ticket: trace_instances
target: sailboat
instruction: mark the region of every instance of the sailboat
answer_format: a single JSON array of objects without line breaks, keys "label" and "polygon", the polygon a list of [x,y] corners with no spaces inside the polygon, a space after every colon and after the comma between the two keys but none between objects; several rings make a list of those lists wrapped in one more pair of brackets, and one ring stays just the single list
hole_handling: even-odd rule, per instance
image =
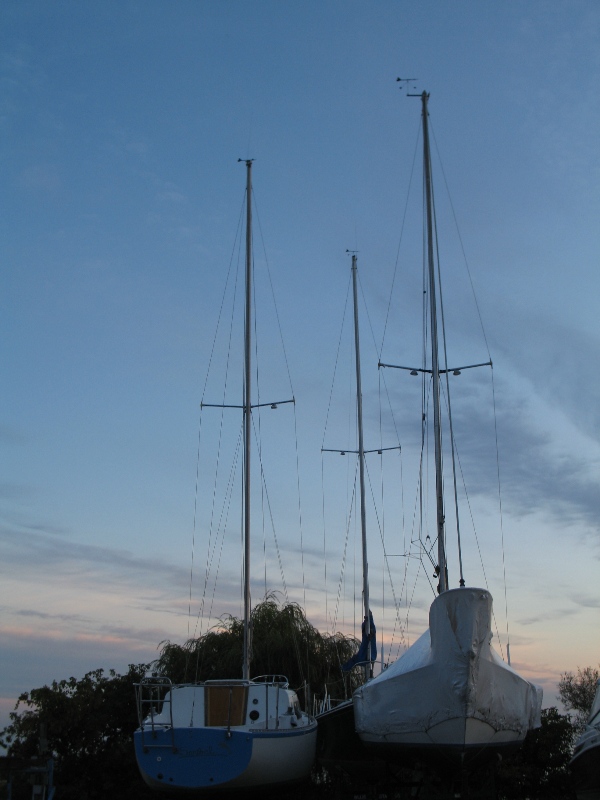
[{"label": "sailboat", "polygon": [[139,727],[133,735],[138,768],[145,782],[155,790],[192,796],[214,795],[224,791],[242,794],[255,790],[259,791],[301,781],[309,776],[315,757],[317,720],[300,709],[298,698],[283,675],[268,675],[250,679],[251,658],[250,533],[250,465],[251,419],[253,407],[251,359],[252,309],[252,160],[246,160],[246,235],[243,404],[237,407],[243,411],[243,590],[244,602],[242,675],[240,679],[227,678],[183,685],[172,685],[169,679],[161,676],[148,678],[138,688]]},{"label": "sailboat", "polygon": [[575,787],[578,800],[600,800],[600,679],[597,684],[595,696],[587,723],[583,732],[576,742],[570,764],[575,780]]},{"label": "sailboat", "polygon": [[[541,690],[523,678],[499,657],[491,646],[492,596],[487,589],[466,586],[461,571],[459,587],[450,588],[445,545],[446,540],[442,458],[441,376],[467,368],[440,369],[438,329],[439,287],[434,232],[435,223],[428,124],[428,93],[422,92],[421,97],[426,225],[427,287],[431,344],[430,365],[426,368],[397,367],[415,374],[426,374],[431,381],[435,451],[437,548],[438,593],[429,609],[429,628],[399,659],[355,691],[353,697],[356,731],[364,744],[390,762],[429,756],[457,759],[459,763],[505,751],[521,743],[529,729],[540,726]],[[380,367],[397,366],[380,363]]]},{"label": "sailboat", "polygon": [[[358,301],[357,278],[357,256],[353,252],[351,269],[352,277],[353,299],[354,340],[356,386],[356,411],[358,442],[358,448],[355,452],[358,457],[359,485],[359,498],[361,541],[362,571],[362,590],[364,617],[362,624],[362,639],[358,652],[341,668],[346,672],[359,665],[363,668],[365,681],[370,679],[373,675],[373,665],[377,658],[376,632],[370,607],[368,555],[366,518],[365,481],[365,458],[366,452],[364,448],[362,394]],[[344,453],[353,452],[346,449],[332,451]],[[379,448],[377,452],[381,453],[384,448]]]},{"label": "sailboat", "polygon": [[[357,277],[358,270],[357,257],[353,252],[351,269],[352,281],[356,414],[357,450],[323,448],[323,452],[352,453],[358,457],[358,498],[360,521],[362,571],[362,597],[363,621],[361,626],[362,636],[360,645],[353,657],[341,666],[343,672],[348,673],[355,668],[362,670],[364,682],[372,679],[374,666],[377,660],[377,648],[376,629],[370,605],[370,595],[366,504],[365,455],[372,453],[381,454],[385,451],[400,450],[399,445],[388,447],[379,447],[375,450],[365,450],[363,427],[363,406]],[[380,771],[381,764],[368,752],[356,734],[355,729],[353,700],[351,698],[323,710],[317,717],[319,727],[317,753],[319,762],[325,766],[342,767],[344,772],[352,776],[355,786],[361,785],[367,775]]]},{"label": "sailboat", "polygon": [[[355,365],[356,385],[356,411],[358,446],[359,488],[360,528],[361,532],[363,619],[361,645],[350,661],[343,665],[342,670],[347,673],[356,666],[360,666],[364,673],[364,680],[370,679],[373,674],[373,665],[377,658],[376,633],[370,608],[365,493],[363,417],[362,404],[362,389],[357,282],[357,256],[353,252],[351,271],[352,275]],[[351,763],[361,762],[365,757],[364,748],[356,736],[354,729],[354,706],[351,698],[331,707],[326,708],[316,717],[319,725],[318,744],[318,757],[322,764],[346,762]],[[345,454],[353,451],[323,448],[323,452],[337,452]]]}]

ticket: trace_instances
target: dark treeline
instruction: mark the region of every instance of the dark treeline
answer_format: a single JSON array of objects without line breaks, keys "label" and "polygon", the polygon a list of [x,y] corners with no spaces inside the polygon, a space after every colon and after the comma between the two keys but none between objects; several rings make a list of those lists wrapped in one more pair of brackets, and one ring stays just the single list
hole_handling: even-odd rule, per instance
[{"label": "dark treeline", "polygon": [[[138,773],[131,736],[138,723],[134,687],[149,670],[170,676],[174,683],[240,676],[243,631],[241,620],[228,616],[218,628],[180,646],[169,641],[161,644],[159,658],[152,664],[131,665],[124,675],[98,668],[78,680],[72,677],[22,694],[0,739],[8,754],[3,765],[5,781],[11,764],[16,769],[40,754],[40,745],[54,760],[54,779],[58,800],[148,800],[157,796],[146,788]],[[341,666],[356,650],[359,644],[353,637],[321,635],[306,619],[301,609],[295,604],[278,605],[272,597],[257,606],[252,614],[253,642],[253,675],[285,673],[305,704],[327,692],[335,698],[348,697],[361,679],[361,670],[355,670],[350,677],[342,677]],[[589,668],[574,675],[566,672],[559,686],[565,707],[576,715],[574,722],[554,708],[543,711],[541,729],[530,732],[521,750],[498,768],[494,796],[500,800],[573,799],[568,765],[574,740],[581,723],[597,671]],[[298,797],[339,797],[342,791],[335,778],[316,767],[311,787],[305,787]],[[32,790],[24,770],[13,771],[12,800],[30,799]],[[293,800],[295,794],[288,791],[285,795]]]}]

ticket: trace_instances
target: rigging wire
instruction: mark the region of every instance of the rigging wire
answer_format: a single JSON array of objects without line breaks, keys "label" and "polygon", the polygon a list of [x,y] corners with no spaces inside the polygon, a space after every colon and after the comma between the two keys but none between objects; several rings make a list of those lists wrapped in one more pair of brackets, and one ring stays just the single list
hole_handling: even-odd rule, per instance
[{"label": "rigging wire", "polygon": [[[219,333],[222,328],[226,298],[233,293],[228,329],[224,369],[225,373],[218,429],[216,425],[216,467],[213,481],[212,498],[207,540],[207,557],[199,608],[193,633],[195,638],[202,620],[211,621],[229,514],[232,507],[243,437],[243,423],[238,434],[229,474],[221,491],[222,457],[225,405],[231,371],[234,331],[235,308],[240,271],[244,209],[247,200],[245,191],[218,315],[217,323],[210,351],[208,366],[203,386],[199,424],[192,547],[188,609],[188,639],[190,635],[196,541],[199,522],[198,506],[202,453],[204,448],[202,432],[202,409],[206,405],[205,398],[209,379],[212,369]],[[261,413],[257,409],[258,419],[254,413],[251,418],[255,444],[258,449],[261,480],[263,531],[263,546],[265,565],[265,588],[267,579],[266,566],[266,521],[269,520],[276,551],[285,599],[289,605],[289,596],[271,502],[267,486],[262,450]],[[294,426],[296,481],[304,595],[304,605],[306,601],[304,566],[304,551],[300,494],[298,431],[295,400],[294,405]],[[280,316],[275,299],[272,276],[266,253],[258,212],[257,219],[264,251],[268,278],[286,372],[290,387],[292,383],[288,357],[283,339]],[[259,375],[261,371],[258,351],[257,314],[253,313],[255,370],[258,401],[260,405],[260,386]],[[196,647],[196,678],[200,672],[199,653]],[[253,305],[256,312],[256,284],[253,282]],[[220,496],[222,500],[220,515],[216,510]],[[302,659],[298,659],[302,672]],[[294,642],[298,652],[299,644]]]},{"label": "rigging wire", "polygon": [[498,498],[502,549],[502,561],[504,585],[505,614],[506,620],[507,654],[507,661],[510,667],[511,660],[510,657],[510,644],[509,621],[507,592],[504,534],[503,515],[503,510],[501,486],[501,479],[499,453],[498,434],[496,404],[496,398],[494,374],[492,366],[491,372],[494,421],[494,430],[496,450],[497,484],[498,482]]},{"label": "rigging wire", "polygon": [[[433,183],[431,189],[436,258],[437,276],[439,291],[439,305],[441,314],[442,332],[442,344],[443,348],[447,404],[451,458],[454,502],[459,564],[460,587],[465,585],[463,569],[460,523],[460,519],[457,488],[456,471],[455,443],[453,427],[453,418],[452,414],[447,351],[447,343],[444,308],[441,276],[439,246],[437,223]],[[430,165],[430,174],[432,169]]]},{"label": "rigging wire", "polygon": [[[368,468],[365,461],[372,497],[373,507],[380,533],[383,551],[382,572],[382,615],[385,611],[385,582],[384,578],[386,571],[390,584],[395,612],[397,618],[400,612],[400,605],[396,595],[385,542],[385,504],[383,458],[380,458],[380,482],[381,488],[380,497],[381,521],[379,517]],[[402,452],[398,428],[384,372],[378,368],[378,418],[380,447],[383,448],[383,421],[381,397],[381,387],[383,382],[388,403],[388,408],[400,456],[401,522],[402,537],[405,545],[404,491],[402,473]],[[375,350],[379,355],[382,351],[383,343],[378,347],[360,273],[358,273],[358,282],[366,318]],[[403,596],[407,574],[407,561],[405,561],[403,582],[400,592],[400,598]],[[401,635],[404,641],[404,631],[402,630]],[[382,629],[381,640],[383,644],[383,631]]]},{"label": "rigging wire", "polygon": [[[235,254],[237,249],[239,266],[245,192],[242,202],[224,287],[217,317],[217,321],[209,355],[209,359],[202,391],[201,398],[198,431],[196,478],[193,517],[191,562],[189,585],[188,626],[188,638],[190,630],[195,551],[198,511],[199,475],[201,459],[202,427],[202,407],[207,389],[209,376],[211,372],[219,332],[230,281],[233,273],[234,277],[233,295],[234,299],[233,306],[237,292],[239,270],[233,271]],[[214,512],[215,495],[219,458],[218,454],[215,475],[215,485],[213,489],[213,499],[209,529],[209,550],[212,531],[212,523]],[[231,355],[232,344],[233,318],[231,315],[230,320],[226,364],[228,364]],[[203,606],[208,578],[208,571],[205,571],[205,578],[202,599]],[[221,439],[223,428],[223,412],[222,410],[219,431],[219,443]],[[223,398],[225,397],[226,383],[223,390]],[[197,620],[194,632],[195,637],[197,630]],[[220,444],[217,452],[220,454]],[[226,368],[226,376],[229,370]]]},{"label": "rigging wire", "polygon": [[[293,420],[296,476],[296,485],[300,547],[300,555],[303,593],[303,607],[306,608],[306,588],[303,520],[301,498],[300,467],[297,414],[292,378],[274,287],[272,273],[267,253],[259,211],[255,193],[253,188],[253,196],[255,213],[262,249],[272,304],[275,316],[280,345],[291,395],[294,412]],[[262,436],[259,435],[258,449],[261,474],[261,494],[263,498],[263,509],[265,501],[275,546],[286,603],[290,603],[272,507],[267,487],[262,456]],[[265,596],[267,592],[266,561],[266,545],[264,529],[264,510],[263,513],[263,544],[265,571]],[[261,391],[258,379],[258,334],[256,337],[257,391]],[[296,640],[296,629],[292,627],[295,648],[299,655],[299,644]],[[302,661],[298,656],[298,663],[303,674]],[[306,655],[308,668],[308,637],[306,643],[307,650]],[[259,432],[262,416],[259,410]],[[256,326],[257,316],[256,311],[254,317]]]},{"label": "rigging wire", "polygon": [[[369,481],[369,485],[373,505],[373,509],[379,530],[383,554],[382,569],[382,579],[387,574],[392,596],[396,618],[399,619],[400,605],[395,589],[385,541],[385,509],[383,457],[380,457],[381,495],[380,503],[381,511],[381,520],[378,513],[375,495],[367,462],[365,460],[365,467]],[[402,478],[402,451],[398,429],[384,373],[378,369],[379,383],[378,395],[379,399],[379,413],[378,418],[380,447],[383,448],[383,420],[381,404],[381,387],[382,381],[386,391],[390,413],[400,456],[401,476],[400,486],[401,492],[401,527],[403,538],[405,543],[404,506],[404,488]],[[363,306],[376,353],[381,351],[377,344],[371,318],[365,296],[361,278],[358,274],[360,292],[363,299]],[[407,575],[407,561],[404,563],[404,574],[399,597],[403,597]],[[385,610],[385,580],[382,580],[382,614]],[[401,637],[403,642],[405,641],[404,630],[401,625]],[[381,640],[383,645],[383,631],[382,629]]]},{"label": "rigging wire", "polygon": [[480,325],[481,330],[489,360],[492,360],[487,337],[478,301],[470,268],[459,227],[457,218],[442,162],[437,143],[433,127],[430,120],[430,129],[433,136],[436,152],[437,152],[443,178],[459,241],[475,305]]},{"label": "rigging wire", "polygon": [[294,413],[294,431],[296,466],[296,481],[298,508],[298,517],[300,540],[300,546],[303,598],[303,605],[306,609],[306,589],[303,518],[301,503],[301,493],[300,468],[296,406],[295,401],[295,395],[288,356],[285,344],[279,311],[275,293],[271,268],[267,253],[260,216],[254,190],[253,188],[254,207],[266,270],[273,308],[277,325],[280,345],[290,390],[293,399]]},{"label": "rigging wire", "polygon": [[[212,618],[218,580],[224,548],[226,531],[233,500],[233,496],[242,448],[243,436],[243,425],[240,425],[236,446],[230,469],[225,491],[225,496],[222,506],[212,549],[208,548],[207,567],[207,575],[214,571],[214,578],[212,582],[212,590],[206,620],[210,622]],[[196,621],[196,627],[193,638],[195,638],[199,621],[204,617],[207,582],[206,580],[205,587]],[[196,652],[196,666],[194,680],[198,679],[199,671],[202,665],[199,661],[199,650]],[[216,566],[214,570],[215,555],[220,541]],[[211,529],[211,538],[213,532]]]},{"label": "rigging wire", "polygon": [[503,584],[505,605],[507,647],[507,661],[510,666],[509,628],[505,552],[505,546],[502,503],[501,482],[499,459],[499,450],[495,385],[493,370],[493,364],[487,336],[468,259],[466,253],[456,213],[438,146],[433,127],[430,120],[430,127],[439,161],[446,191],[455,226],[475,306],[482,335],[492,370],[492,390],[496,457],[501,539],[501,547],[503,570]]},{"label": "rigging wire", "polygon": [[402,243],[410,194],[417,156],[421,130],[421,125],[419,121],[411,169],[404,210],[402,218],[401,227],[397,250],[389,296],[388,305],[384,323],[384,327],[381,344],[380,357],[384,346],[387,328],[390,315],[393,292],[397,274],[400,257],[400,250]]},{"label": "rigging wire", "polygon": [[259,429],[261,428],[254,423],[254,417],[252,417],[252,428],[254,435],[255,441],[259,454],[259,462],[262,490],[264,494],[267,514],[271,527],[271,531],[276,549],[277,558],[282,582],[284,595],[287,603],[289,603],[289,598],[281,554],[270,497],[267,484],[259,441]]},{"label": "rigging wire", "polygon": [[336,630],[342,591],[342,586],[344,582],[350,529],[351,522],[353,515],[351,511],[354,507],[355,500],[356,480],[356,476],[358,468],[358,460],[355,471],[355,478],[352,484],[353,488],[351,496],[350,511],[348,514],[346,521],[346,532],[343,551],[340,578],[338,582],[338,586],[335,610],[333,621],[333,630]]},{"label": "rigging wire", "polygon": [[[323,535],[323,544],[325,579],[326,605],[326,620],[329,622],[327,582],[327,553],[326,508],[323,452],[325,448],[325,438],[327,433],[332,405],[334,388],[336,381],[336,376],[340,361],[340,355],[343,338],[343,333],[350,295],[351,280],[349,279],[347,286],[347,290],[343,310],[334,363],[333,373],[330,387],[321,447],[321,481],[322,503]],[[334,632],[337,619],[337,606],[332,629]]]},{"label": "rigging wire", "polygon": [[[365,469],[367,476],[373,504],[374,513],[381,539],[384,557],[384,563],[387,570],[396,614],[399,617],[400,606],[397,598],[389,561],[385,548],[385,542],[383,525],[377,510],[377,505],[375,501],[375,495],[367,462],[365,462]],[[403,580],[400,592],[400,598],[404,591],[405,585]],[[401,638],[405,642],[404,631],[401,626]]]}]

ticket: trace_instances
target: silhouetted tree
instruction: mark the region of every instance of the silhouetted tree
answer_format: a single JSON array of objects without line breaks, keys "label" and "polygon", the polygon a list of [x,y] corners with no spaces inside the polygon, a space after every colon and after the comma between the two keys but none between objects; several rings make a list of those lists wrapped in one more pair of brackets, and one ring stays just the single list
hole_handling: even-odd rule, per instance
[{"label": "silhouetted tree", "polygon": [[568,712],[573,712],[573,723],[578,733],[583,731],[590,713],[596,690],[597,683],[600,676],[600,670],[590,667],[582,669],[578,667],[576,676],[573,672],[562,673],[558,686],[560,700]]},{"label": "silhouetted tree", "polygon": [[555,706],[541,711],[541,728],[529,731],[521,749],[502,763],[497,772],[498,797],[502,800],[524,800],[575,800],[575,795],[572,785],[572,780],[568,767],[575,735],[575,730],[568,716],[560,714]]},{"label": "silhouetted tree", "polygon": [[[271,596],[254,607],[251,616],[252,642],[251,672],[253,676],[276,673],[285,675],[293,688],[299,692],[301,702],[309,699],[304,694],[304,686],[308,685],[312,693],[322,695],[326,688],[330,695],[341,697],[349,695],[362,681],[361,670],[353,670],[344,687],[341,667],[356,651],[359,644],[355,638],[338,633],[334,635],[322,634],[308,622],[301,607],[294,603],[280,604]],[[175,683],[202,681],[217,678],[240,678],[242,674],[243,621],[231,615],[223,618],[217,628],[180,645],[167,641],[162,644],[160,655],[153,668],[170,678]]]},{"label": "silhouetted tree", "polygon": [[[88,673],[79,681],[72,677],[22,694],[10,716],[11,723],[2,732],[0,741],[8,750],[8,756],[27,759],[37,756],[40,726],[44,726],[50,755],[55,759],[54,783],[57,787],[57,795],[63,800],[107,800],[136,800],[153,796],[142,782],[137,769],[132,741],[132,732],[138,726],[133,686],[145,673],[148,665],[130,665],[127,674],[121,675],[112,670],[106,676],[102,668]],[[16,785],[14,799],[31,796],[31,787]]]}]

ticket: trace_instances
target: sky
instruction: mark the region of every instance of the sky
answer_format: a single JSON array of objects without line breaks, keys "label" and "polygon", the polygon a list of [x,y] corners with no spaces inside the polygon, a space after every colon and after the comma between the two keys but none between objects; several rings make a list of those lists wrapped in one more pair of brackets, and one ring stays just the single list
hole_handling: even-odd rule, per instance
[{"label": "sky", "polygon": [[[246,183],[243,159],[253,158],[256,251],[277,301],[261,364],[268,400],[296,399],[265,418],[264,474],[270,488],[254,506],[262,517],[283,513],[282,527],[255,534],[253,599],[271,591],[305,606],[310,621],[322,630],[355,632],[361,609],[354,582],[360,571],[355,520],[344,522],[354,476],[351,460],[321,452],[321,448],[353,448],[334,386],[351,383],[349,320],[342,324],[350,274],[349,250],[359,251],[366,439],[402,449],[385,453],[385,532],[381,534],[369,509],[371,593],[387,659],[424,630],[432,595],[430,574],[414,558],[415,458],[420,432],[417,384],[406,372],[377,369],[377,360],[410,365],[420,356],[419,102],[398,86],[397,76],[416,78],[416,92],[428,91],[450,357],[463,364],[493,360],[494,370],[466,371],[451,388],[459,455],[470,497],[462,545],[468,584],[487,584],[496,601],[496,647],[504,651],[508,626],[513,667],[545,689],[545,706],[555,704],[560,673],[600,663],[600,473],[600,336],[598,331],[600,227],[600,8],[594,0],[492,3],[391,0],[168,2],[5,2],[0,7],[1,102],[0,485],[0,728],[21,692],[99,667],[118,669],[155,658],[161,641],[180,641],[240,608],[238,480],[223,533],[208,531],[213,505],[205,450],[225,423],[238,436],[237,411],[199,410],[201,402],[224,402],[205,375],[227,355],[215,325],[227,336],[228,316],[219,312],[230,266],[240,264],[236,238]],[[382,384],[388,407],[381,427],[376,406]],[[411,615],[396,622],[393,599]],[[457,585],[456,555],[450,555],[451,585]],[[227,402],[240,402],[231,384]],[[375,486],[379,467],[368,466]]]}]

